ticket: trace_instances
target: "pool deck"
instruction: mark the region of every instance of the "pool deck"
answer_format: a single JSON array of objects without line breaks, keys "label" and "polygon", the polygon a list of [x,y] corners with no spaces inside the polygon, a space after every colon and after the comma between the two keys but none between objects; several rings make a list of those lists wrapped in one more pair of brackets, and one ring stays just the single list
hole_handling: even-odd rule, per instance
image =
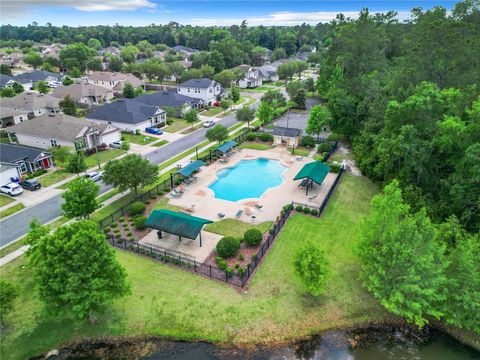
[{"label": "pool deck", "polygon": [[[193,184],[185,186],[185,192],[181,198],[171,198],[169,202],[184,209],[193,215],[216,221],[220,220],[217,214],[221,213],[225,214],[225,218],[232,218],[247,222],[256,223],[275,220],[284,206],[292,201],[319,207],[335,179],[336,174],[329,173],[321,186],[314,184],[307,197],[304,190],[298,188],[300,181],[293,181],[293,178],[305,164],[315,161],[311,158],[304,157],[300,160],[295,156],[291,155],[283,146],[263,151],[250,149],[237,150],[234,154],[229,157],[228,163],[221,163],[217,161],[209,166],[202,167],[200,172],[196,175],[198,179]],[[268,189],[260,198],[243,199],[235,202],[214,198],[214,192],[207,187],[217,179],[217,172],[227,167],[232,167],[241,160],[250,160],[258,158],[265,158],[279,161],[288,168],[283,174],[285,181],[277,187]],[[255,204],[264,205],[261,209],[256,209]],[[239,210],[243,211],[239,217],[235,216]]]}]

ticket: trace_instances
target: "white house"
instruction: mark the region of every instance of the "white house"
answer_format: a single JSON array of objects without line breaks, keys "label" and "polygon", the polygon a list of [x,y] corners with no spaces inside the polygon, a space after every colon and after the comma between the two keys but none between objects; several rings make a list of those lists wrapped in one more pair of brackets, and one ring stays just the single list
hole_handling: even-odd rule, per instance
[{"label": "white house", "polygon": [[264,82],[265,81],[272,81],[274,82],[279,80],[279,77],[277,71],[278,66],[273,65],[271,64],[267,64],[269,65],[264,65],[257,68],[258,71]]},{"label": "white house", "polygon": [[3,128],[9,126],[11,126],[23,121],[28,120],[28,111],[17,109],[5,107],[0,107],[0,119],[1,127]]},{"label": "white house", "polygon": [[245,65],[240,65],[234,69],[237,69],[244,73],[244,78],[237,81],[237,85],[241,88],[254,88],[262,85],[263,81],[262,75],[261,74],[258,69],[258,68],[253,67],[243,64]]},{"label": "white house", "polygon": [[45,94],[41,94],[34,92],[25,92],[11,98],[0,98],[0,105],[1,109],[8,108],[22,111],[28,113],[28,119],[45,114],[59,112],[59,103],[61,99]]},{"label": "white house", "polygon": [[217,96],[225,97],[225,92],[222,86],[214,80],[204,78],[202,79],[192,79],[185,82],[181,84],[177,85],[177,92],[182,95],[202,100],[206,104],[210,105],[216,101]]},{"label": "white house", "polygon": [[26,122],[22,122],[7,129],[9,134],[15,134],[19,144],[29,146],[46,149],[59,146],[68,146],[80,150],[84,150],[104,144],[110,144],[121,139],[120,129],[108,124],[99,123],[92,119],[88,119],[78,118],[60,113],[43,115]]},{"label": "white house", "polygon": [[148,127],[160,127],[166,125],[166,112],[158,106],[146,104],[133,99],[119,99],[118,101],[101,106],[91,111],[88,115],[89,118],[102,123],[108,124],[127,131],[134,131],[138,130],[143,131]]}]

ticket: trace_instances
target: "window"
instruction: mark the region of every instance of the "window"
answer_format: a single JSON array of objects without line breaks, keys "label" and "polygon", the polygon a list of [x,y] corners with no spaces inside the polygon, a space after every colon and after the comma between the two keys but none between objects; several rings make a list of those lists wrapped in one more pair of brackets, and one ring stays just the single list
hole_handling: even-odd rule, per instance
[{"label": "window", "polygon": [[57,147],[58,146],[56,140],[52,139],[50,141],[52,147]]},{"label": "window", "polygon": [[190,88],[187,88],[187,92],[190,92]]},{"label": "window", "polygon": [[27,172],[27,167],[25,163],[26,162],[22,162],[20,165],[20,169],[21,173],[23,173]]},{"label": "window", "polygon": [[211,87],[210,89],[209,87],[209,91],[211,94],[213,89]]}]

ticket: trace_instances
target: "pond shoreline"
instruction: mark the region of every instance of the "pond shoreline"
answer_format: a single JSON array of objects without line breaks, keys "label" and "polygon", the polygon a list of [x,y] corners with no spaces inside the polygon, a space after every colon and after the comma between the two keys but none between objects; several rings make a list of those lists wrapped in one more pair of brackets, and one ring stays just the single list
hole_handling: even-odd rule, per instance
[{"label": "pond shoreline", "polygon": [[[468,347],[480,352],[480,337],[475,334],[471,337],[465,336],[463,332],[456,329],[449,329],[439,323],[420,330],[405,323],[401,324],[390,323],[381,325],[375,324],[326,330],[314,335],[293,339],[287,341],[270,343],[216,343],[199,339],[191,340],[153,336],[119,337],[102,337],[84,340],[64,345],[59,350],[59,356],[53,358],[58,359],[82,358],[86,356],[90,358],[131,360],[144,358],[154,353],[170,351],[175,353],[175,347],[182,345],[196,344],[215,347],[219,351],[229,358],[240,358],[249,357],[259,352],[270,351],[288,347],[300,353],[307,353],[311,352],[315,344],[320,344],[322,337],[328,337],[331,343],[347,344],[353,348],[360,346],[364,346],[377,341],[381,338],[394,339],[399,336],[411,339],[420,344],[424,343],[440,335],[449,337]],[[45,359],[46,353],[30,358],[33,359]]]}]

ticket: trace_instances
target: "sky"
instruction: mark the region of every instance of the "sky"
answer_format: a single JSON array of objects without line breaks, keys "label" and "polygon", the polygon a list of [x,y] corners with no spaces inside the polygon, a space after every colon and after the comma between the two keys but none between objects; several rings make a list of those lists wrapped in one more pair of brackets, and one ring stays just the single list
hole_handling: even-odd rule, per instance
[{"label": "sky", "polygon": [[395,0],[377,1],[356,0],[352,1],[294,0],[232,0],[228,1],[216,0],[199,0],[195,1],[179,0],[0,0],[0,20],[2,24],[25,25],[34,22],[43,25],[49,22],[56,26],[111,25],[116,24],[138,26],[153,24],[164,24],[173,21],[183,24],[228,26],[234,24],[240,24],[245,18],[248,25],[294,25],[304,23],[312,24],[331,21],[340,12],[353,19],[359,11],[366,6],[372,12],[397,11],[401,20],[408,19],[412,8],[419,7],[429,9],[435,6],[442,6],[448,9],[453,9],[455,1],[399,1]]}]

